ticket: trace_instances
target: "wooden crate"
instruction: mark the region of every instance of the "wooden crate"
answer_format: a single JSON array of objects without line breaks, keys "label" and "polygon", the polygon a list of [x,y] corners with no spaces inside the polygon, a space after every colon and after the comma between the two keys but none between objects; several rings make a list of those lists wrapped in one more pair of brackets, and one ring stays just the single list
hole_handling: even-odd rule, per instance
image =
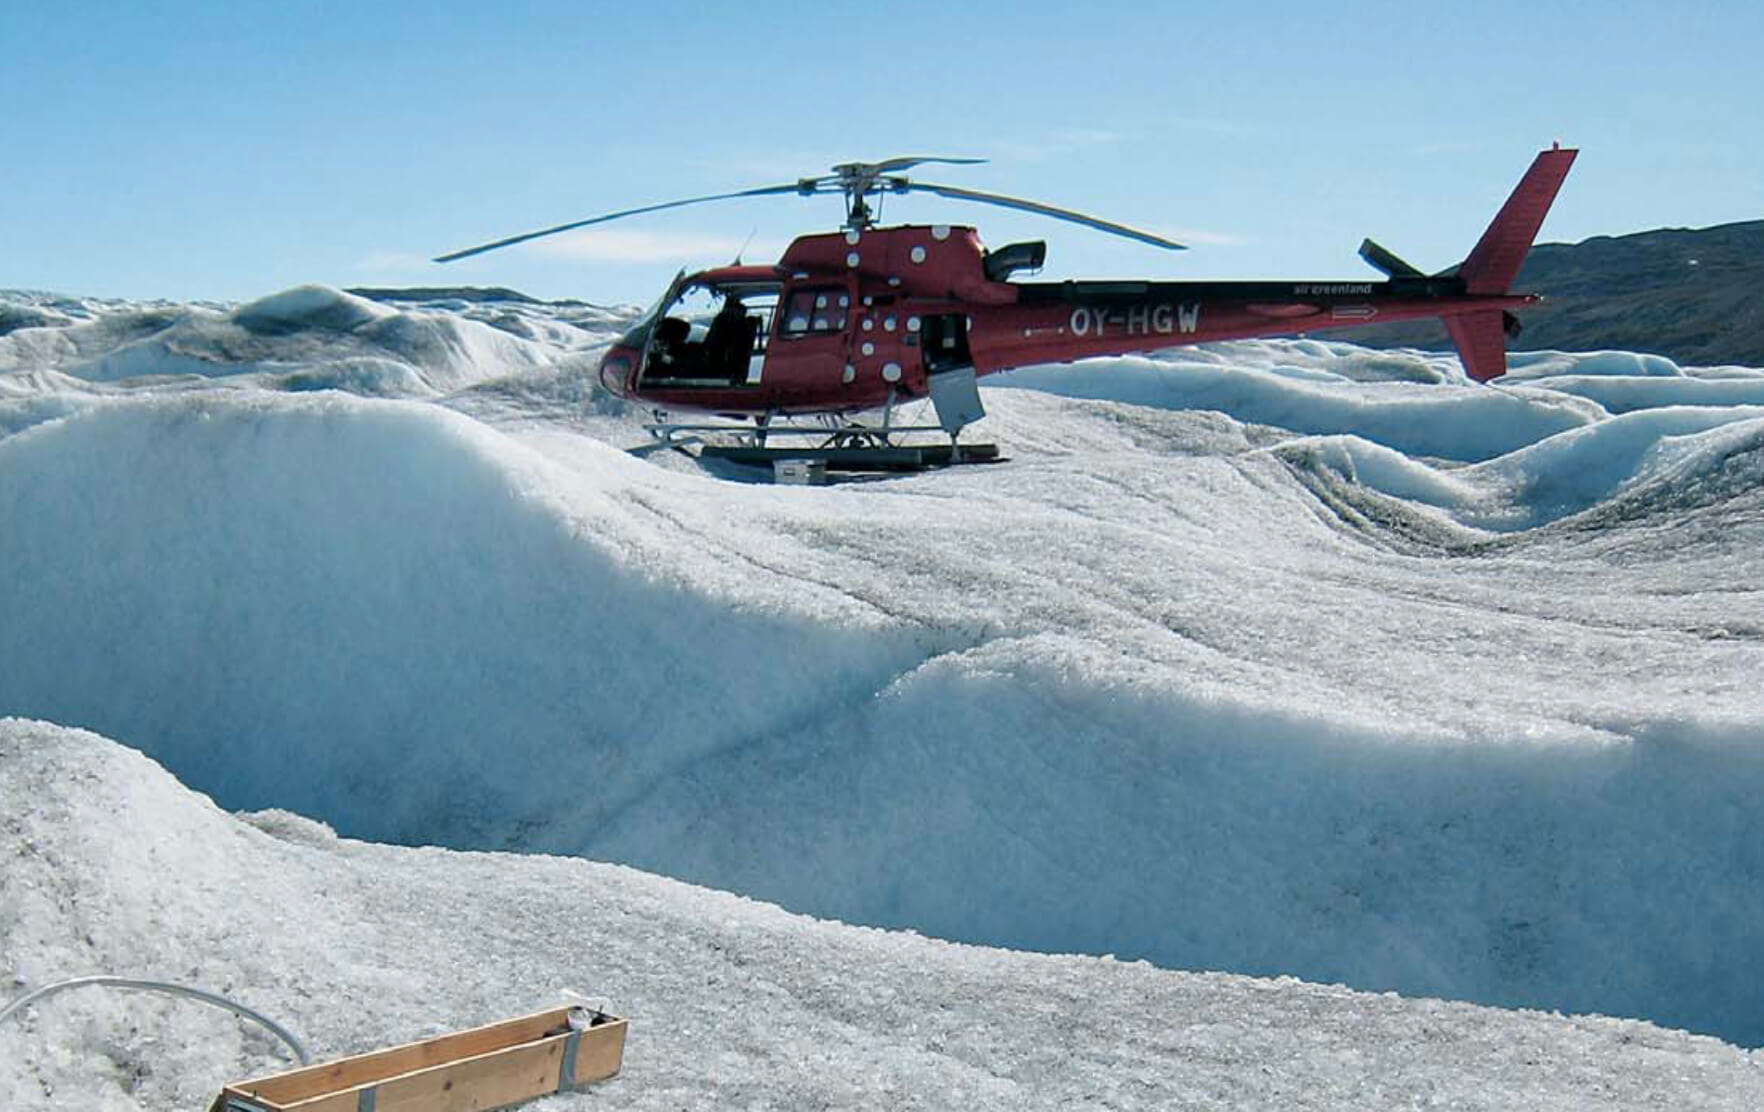
[{"label": "wooden crate", "polygon": [[[482,1112],[557,1092],[570,1091],[617,1074],[621,1066],[627,1023],[626,1019],[565,1007],[396,1047],[228,1085],[211,1106],[210,1112]],[[570,1027],[571,1011],[593,1023],[581,1031]]]}]

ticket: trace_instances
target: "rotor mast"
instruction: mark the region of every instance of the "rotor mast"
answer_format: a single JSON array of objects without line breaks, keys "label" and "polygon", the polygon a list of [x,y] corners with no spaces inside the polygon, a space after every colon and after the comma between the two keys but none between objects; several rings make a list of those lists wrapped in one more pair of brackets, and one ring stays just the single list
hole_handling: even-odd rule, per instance
[{"label": "rotor mast", "polygon": [[890,192],[905,192],[909,184],[907,178],[886,176],[884,171],[902,160],[892,160],[888,163],[875,164],[858,162],[839,164],[831,167],[832,173],[826,177],[801,179],[798,183],[798,191],[805,196],[837,188],[845,197],[847,217],[842,227],[850,231],[863,232],[873,227],[877,215],[867,200],[869,195]]}]

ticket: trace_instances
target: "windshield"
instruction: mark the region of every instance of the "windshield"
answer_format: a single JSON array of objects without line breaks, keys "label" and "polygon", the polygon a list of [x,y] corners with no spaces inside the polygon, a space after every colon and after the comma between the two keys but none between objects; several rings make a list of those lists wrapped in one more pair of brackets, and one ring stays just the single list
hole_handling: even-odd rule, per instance
[{"label": "windshield", "polygon": [[685,270],[681,269],[656,301],[621,335],[618,341],[619,345],[640,350],[646,346],[649,335],[665,307],[672,302],[685,276]]}]

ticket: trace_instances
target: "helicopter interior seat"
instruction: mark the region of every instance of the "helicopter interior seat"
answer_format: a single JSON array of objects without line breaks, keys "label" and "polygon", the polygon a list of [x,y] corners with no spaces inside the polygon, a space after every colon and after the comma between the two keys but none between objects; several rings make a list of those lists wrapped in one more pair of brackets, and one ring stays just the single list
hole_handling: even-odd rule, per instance
[{"label": "helicopter interior seat", "polygon": [[710,321],[703,343],[706,367],[706,377],[727,379],[732,377],[732,365],[737,354],[737,343],[744,318],[740,304],[732,300]]},{"label": "helicopter interior seat", "polygon": [[684,377],[689,373],[686,366],[687,340],[690,330],[689,322],[679,317],[666,317],[656,325],[652,354],[657,377],[668,378]]},{"label": "helicopter interior seat", "polygon": [[756,343],[761,323],[760,316],[748,314],[741,317],[734,326],[727,350],[727,362],[728,376],[732,385],[743,385],[748,381],[751,359],[756,353]]},{"label": "helicopter interior seat", "polygon": [[705,378],[724,380],[733,385],[743,385],[748,378],[750,358],[753,354],[760,318],[747,313],[739,302],[733,302],[713,318],[703,342]]}]

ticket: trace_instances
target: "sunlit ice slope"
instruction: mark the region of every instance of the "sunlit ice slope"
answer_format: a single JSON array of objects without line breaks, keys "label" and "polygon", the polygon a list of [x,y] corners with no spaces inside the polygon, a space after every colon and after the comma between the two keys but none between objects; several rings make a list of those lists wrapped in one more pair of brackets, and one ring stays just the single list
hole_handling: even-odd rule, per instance
[{"label": "sunlit ice slope", "polygon": [[469,305],[464,302],[390,306],[321,286],[303,286],[238,305],[125,302],[0,291],[0,380],[22,372],[53,373],[90,384],[219,385],[266,385],[292,391],[336,388],[377,396],[434,397],[486,379],[544,369],[609,339],[621,314],[576,305],[563,317],[518,304]]},{"label": "sunlit ice slope", "polygon": [[[1031,372],[1060,393],[992,391],[984,433],[1007,445],[1009,464],[835,488],[771,488],[706,475],[682,459],[641,462],[589,436],[542,390],[486,381],[435,404],[239,387],[76,391],[20,368],[0,453],[0,614],[0,707],[125,738],[230,807],[289,807],[374,839],[563,851],[626,862],[826,915],[1011,946],[1147,957],[1166,966],[1294,975],[1412,993],[1640,1016],[1749,1043],[1764,1041],[1764,1014],[1739,971],[1764,956],[1760,895],[1764,616],[1757,585],[1764,423],[1745,397],[1687,408],[1664,395],[1619,415],[1542,375],[1495,389],[1465,386],[1427,357],[1301,343],[1224,348]],[[1608,356],[1566,359],[1560,378],[1640,378]],[[1134,403],[1090,397],[1139,381]]]},{"label": "sunlit ice slope", "polygon": [[831,589],[797,589],[777,577],[751,585],[732,573],[689,580],[666,550],[677,541],[617,477],[643,472],[644,464],[602,447],[607,482],[593,488],[448,410],[325,395],[175,394],[103,405],[0,442],[4,565],[13,570],[0,604],[9,619],[0,658],[6,702],[135,736],[206,789],[238,804],[288,806],[382,838],[500,843],[590,798],[609,817],[686,762],[851,704],[924,656],[923,632]]},{"label": "sunlit ice slope", "polygon": [[[1637,1021],[1509,1011],[1279,980],[1167,971],[1141,963],[1015,953],[816,921],[759,902],[581,859],[398,848],[353,841],[282,809],[228,815],[138,753],[84,731],[0,718],[0,976],[22,989],[101,969],[167,979],[223,993],[288,1027],[322,1060],[585,999],[631,1019],[622,1073],[581,1093],[535,1101],[534,1112],[609,1106],[628,1109],[881,1107],[918,1109],[1221,1108],[1362,1109],[1430,1104],[1463,1109],[1756,1108],[1764,1098],[1756,1053]],[[77,1108],[135,1112],[204,1108],[223,1084],[288,1068],[287,1049],[254,1026],[185,1000],[82,988],[41,1002],[0,1028],[0,1106],[14,1112]]]}]

